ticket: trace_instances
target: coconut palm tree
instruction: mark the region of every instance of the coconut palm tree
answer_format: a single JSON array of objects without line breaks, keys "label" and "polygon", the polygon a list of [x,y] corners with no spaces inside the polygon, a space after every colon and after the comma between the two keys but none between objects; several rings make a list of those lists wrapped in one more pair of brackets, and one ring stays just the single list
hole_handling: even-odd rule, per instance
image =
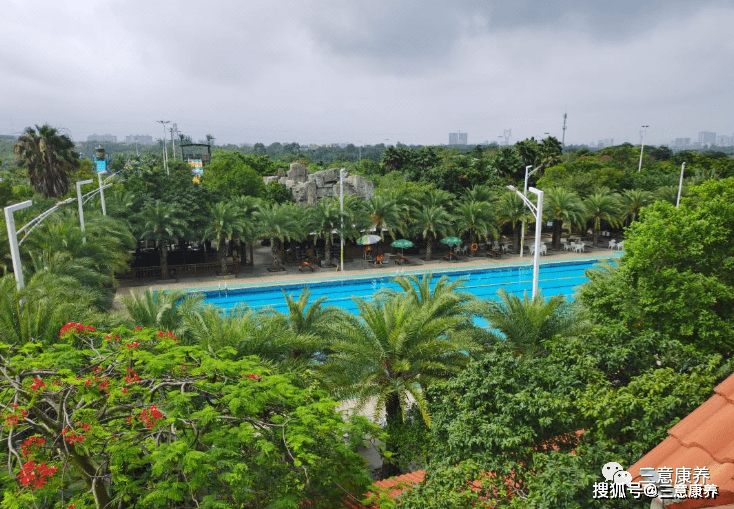
[{"label": "coconut palm tree", "polygon": [[548,299],[541,298],[531,299],[526,293],[521,297],[509,293],[502,289],[497,293],[499,300],[483,302],[483,308],[478,313],[488,321],[491,327],[487,331],[494,340],[507,346],[519,354],[530,356],[542,354],[542,340],[553,338],[555,334],[574,335],[588,329],[588,322],[584,320],[574,306],[566,302],[564,296],[554,296]]},{"label": "coconut palm tree", "polygon": [[[320,371],[321,377],[327,387],[339,398],[357,398],[358,407],[363,407],[371,400],[375,402],[376,416],[384,409],[388,426],[401,422],[412,400],[417,405],[427,425],[431,422],[424,390],[433,383],[458,373],[470,359],[466,352],[474,351],[476,345],[459,332],[466,325],[466,316],[462,314],[441,314],[441,306],[423,305],[399,295],[381,295],[370,303],[355,296],[354,300],[359,310],[359,317],[350,315],[332,325],[339,339],[330,344],[331,353]],[[391,474],[396,470],[387,457],[384,461],[383,474]],[[396,446],[388,439],[385,450],[393,452]]]},{"label": "coconut palm tree", "polygon": [[18,139],[13,149],[16,158],[20,165],[27,168],[30,183],[35,191],[47,197],[53,197],[57,198],[64,195],[68,191],[69,183],[68,174],[79,167],[79,158],[74,143],[68,136],[59,134],[58,130],[45,123],[43,126],[27,127],[24,132]]},{"label": "coconut palm tree", "polygon": [[142,213],[142,226],[139,238],[144,239],[151,239],[155,241],[160,257],[161,276],[163,280],[168,278],[168,270],[167,257],[169,244],[174,242],[179,238],[185,236],[188,229],[188,224],[185,218],[185,211],[181,210],[177,205],[164,203],[159,200],[153,205],[146,207]]},{"label": "coconut palm tree", "polygon": [[[458,227],[457,227],[459,234],[468,231],[470,235],[470,242],[472,243],[485,238],[490,234],[495,237],[500,235],[496,226],[497,220],[495,214],[489,203],[476,201],[461,202],[457,210]],[[474,250],[471,255],[474,256]]]},{"label": "coconut palm tree", "polygon": [[122,298],[122,303],[129,318],[130,326],[150,327],[169,332],[174,332],[181,336],[185,335],[185,318],[199,311],[203,306],[203,295],[189,295],[185,292],[180,290],[160,291],[153,291],[149,289],[140,294],[133,292]]},{"label": "coconut palm tree", "polygon": [[236,198],[232,201],[241,214],[244,221],[244,229],[241,233],[241,237],[247,244],[249,252],[249,265],[254,265],[254,244],[257,239],[257,229],[254,220],[254,214],[261,202],[259,198],[248,196],[241,196]]},{"label": "coconut palm tree", "polygon": [[476,184],[471,188],[466,190],[464,194],[461,199],[466,202],[476,201],[477,202],[487,202],[491,203],[495,200],[495,196],[492,190],[488,186]]},{"label": "coconut palm tree", "polygon": [[415,232],[421,235],[426,241],[426,260],[431,261],[432,246],[435,239],[440,235],[444,235],[452,229],[452,216],[441,206],[430,206],[424,205],[416,215],[413,227]]},{"label": "coconut palm tree", "polygon": [[395,237],[395,233],[401,226],[401,213],[403,209],[396,200],[377,195],[367,201],[367,208],[371,221],[371,228],[376,228],[384,242],[385,239],[383,230],[387,230],[392,237]]},{"label": "coconut palm tree", "polygon": [[284,261],[282,246],[287,239],[301,239],[305,234],[304,221],[302,221],[303,209],[294,204],[283,203],[285,204],[273,204],[261,205],[253,214],[260,238],[266,238],[271,240],[271,251],[273,260],[272,268],[277,270]]},{"label": "coconut palm tree", "polygon": [[562,228],[564,223],[570,227],[583,225],[586,211],[583,203],[577,194],[572,190],[561,187],[554,187],[545,192],[544,203],[544,217],[553,221],[553,229],[552,246],[555,250],[560,248],[560,240]]},{"label": "coconut palm tree", "polygon": [[609,192],[607,188],[590,195],[584,200],[584,204],[586,211],[586,218],[593,221],[593,245],[596,245],[598,235],[601,225],[601,221],[603,220],[609,223],[613,226],[619,224],[622,209],[620,203],[620,199],[618,194]]},{"label": "coconut palm tree", "polygon": [[325,239],[325,256],[324,262],[326,266],[332,266],[331,254],[333,242],[333,231],[337,230],[341,230],[342,220],[340,209],[340,202],[336,199],[323,199],[316,204],[316,206],[310,209],[308,216],[309,230],[317,233],[317,238],[313,238],[315,243],[319,235]]},{"label": "coconut palm tree", "polygon": [[227,273],[227,242],[232,243],[235,237],[239,237],[246,229],[244,214],[232,203],[224,202],[219,202],[210,205],[209,210],[209,221],[204,230],[203,235],[204,240],[213,238],[218,253],[222,275]]},{"label": "coconut palm tree", "polygon": [[635,221],[638,216],[641,208],[653,202],[654,198],[651,192],[639,189],[629,189],[623,191],[622,196],[621,205],[624,216],[623,220],[625,221],[629,220],[629,224]]}]

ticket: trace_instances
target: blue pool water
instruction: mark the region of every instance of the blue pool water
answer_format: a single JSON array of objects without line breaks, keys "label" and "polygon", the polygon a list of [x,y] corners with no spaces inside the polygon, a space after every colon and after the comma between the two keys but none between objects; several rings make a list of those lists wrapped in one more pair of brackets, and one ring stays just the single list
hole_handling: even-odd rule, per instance
[{"label": "blue pool water", "polygon": [[[238,305],[244,303],[254,310],[268,308],[283,312],[287,312],[283,291],[292,294],[296,300],[301,292],[307,286],[311,292],[310,303],[323,296],[329,297],[326,304],[335,305],[357,315],[357,309],[351,297],[356,296],[369,300],[378,291],[384,288],[400,289],[392,280],[395,274],[387,276],[376,276],[370,278],[289,284],[273,287],[264,287],[204,292],[205,302],[229,310]],[[463,290],[484,299],[493,299],[498,289],[503,288],[509,293],[521,295],[525,292],[532,294],[532,266],[506,267],[478,270],[466,270],[447,273],[435,273],[433,279],[434,284],[443,274],[448,275],[451,280],[461,279],[464,283]],[[543,296],[564,295],[571,300],[577,287],[587,281],[585,271],[595,265],[599,260],[585,260],[541,265],[539,272],[539,287]]]}]

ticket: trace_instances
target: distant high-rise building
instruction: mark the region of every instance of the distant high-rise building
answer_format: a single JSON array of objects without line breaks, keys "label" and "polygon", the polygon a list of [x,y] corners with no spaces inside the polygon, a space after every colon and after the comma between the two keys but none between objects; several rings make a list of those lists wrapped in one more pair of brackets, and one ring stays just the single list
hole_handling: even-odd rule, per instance
[{"label": "distant high-rise building", "polygon": [[134,144],[136,143],[142,145],[153,145],[154,143],[152,136],[148,135],[141,135],[137,134],[135,135],[127,135],[125,138],[125,143],[130,144]]},{"label": "distant high-rise building", "polygon": [[674,146],[678,147],[682,147],[689,146],[691,143],[691,138],[676,138],[673,143]]},{"label": "distant high-rise building", "polygon": [[100,135],[96,134],[89,135],[87,141],[105,142],[112,143],[117,143],[117,136],[109,134]]},{"label": "distant high-rise building", "polygon": [[457,132],[459,133],[449,133],[449,145],[468,145],[468,133]]},{"label": "distant high-rise building", "polygon": [[730,146],[731,144],[731,138],[728,136],[722,135],[720,135],[716,137],[716,145],[719,146]]},{"label": "distant high-rise building", "polygon": [[699,138],[698,140],[701,145],[712,145],[716,144],[716,132],[708,132],[704,131],[699,133]]}]

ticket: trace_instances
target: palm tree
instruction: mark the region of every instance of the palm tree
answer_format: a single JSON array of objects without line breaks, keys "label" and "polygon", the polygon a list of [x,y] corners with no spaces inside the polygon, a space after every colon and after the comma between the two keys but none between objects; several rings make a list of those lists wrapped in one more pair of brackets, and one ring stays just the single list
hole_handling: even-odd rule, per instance
[{"label": "palm tree", "polygon": [[254,213],[256,224],[262,238],[266,238],[271,240],[271,250],[273,261],[272,268],[278,270],[280,263],[283,263],[282,243],[289,239],[298,239],[303,237],[304,233],[302,217],[303,211],[298,205],[285,203],[286,204],[270,204],[260,206]]},{"label": "palm tree", "polygon": [[[376,417],[384,408],[388,426],[401,422],[412,399],[418,407],[426,423],[430,424],[431,420],[424,390],[434,382],[447,378],[460,371],[470,359],[467,353],[476,349],[476,345],[463,334],[457,332],[466,326],[467,315],[459,313],[442,313],[443,307],[436,305],[422,305],[413,299],[398,295],[380,295],[371,302],[354,297],[360,313],[358,317],[350,315],[333,325],[338,340],[330,345],[332,352],[321,370],[322,380],[339,398],[356,397],[361,408],[371,400],[376,401]],[[386,457],[382,474],[393,474],[395,467]],[[385,450],[393,453],[395,445],[388,439]]]},{"label": "palm tree", "polygon": [[204,239],[215,238],[215,245],[218,252],[222,274],[227,274],[227,240],[231,244],[234,238],[239,236],[246,228],[244,216],[234,204],[226,202],[219,202],[209,206],[209,222],[205,227],[203,235]]},{"label": "palm tree", "polygon": [[395,231],[401,227],[401,215],[402,207],[398,204],[396,200],[377,195],[372,197],[367,203],[367,208],[371,221],[371,227],[377,229],[383,241],[385,240],[384,234],[383,230],[387,230],[392,237],[395,237]]},{"label": "palm tree", "polygon": [[[332,231],[341,229],[342,222],[339,201],[335,199],[323,199],[317,203],[315,207],[311,208],[308,215],[309,229],[316,232],[318,236],[323,236],[325,240],[325,257],[324,262],[326,266],[332,266],[331,255],[333,241],[333,236]],[[316,242],[316,237],[313,242]]]},{"label": "palm tree", "polygon": [[57,198],[64,195],[68,190],[68,174],[79,166],[79,160],[74,143],[68,136],[59,134],[57,129],[45,124],[35,128],[27,127],[23,135],[19,137],[14,147],[14,154],[20,165],[27,168],[31,186],[39,193],[47,197],[53,197]]},{"label": "palm tree", "polygon": [[544,212],[545,217],[553,221],[553,229],[552,246],[555,250],[560,248],[560,238],[563,224],[565,223],[569,225],[571,229],[576,225],[582,225],[585,218],[585,210],[584,205],[579,197],[574,191],[561,187],[555,187],[548,190],[545,195],[544,202]]},{"label": "palm tree", "polygon": [[[496,218],[491,207],[487,202],[470,201],[461,203],[457,210],[458,226],[459,232],[469,231],[470,237],[470,242],[474,243],[477,239],[481,240],[487,237],[490,232],[492,236],[497,237],[499,233],[496,227]],[[471,255],[474,256],[474,250]]]},{"label": "palm tree", "polygon": [[519,254],[520,244],[519,231],[518,224],[532,216],[522,199],[513,191],[509,191],[502,195],[499,202],[499,215],[500,221],[504,224],[510,224],[513,231],[515,249]]},{"label": "palm tree", "polygon": [[188,224],[184,218],[186,213],[174,204],[167,204],[157,200],[155,204],[144,209],[142,214],[143,224],[140,238],[145,239],[151,239],[155,241],[159,252],[162,279],[168,279],[168,274],[167,256],[169,244],[184,236],[188,228]]},{"label": "palm tree", "polygon": [[542,340],[551,339],[555,334],[574,335],[588,328],[588,323],[581,318],[575,307],[567,303],[563,296],[554,296],[548,299],[541,298],[531,299],[526,292],[522,298],[500,289],[498,293],[499,300],[486,302],[483,310],[478,313],[490,323],[489,333],[497,343],[504,344],[519,354],[531,356],[542,353]]},{"label": "palm tree", "polygon": [[622,210],[624,214],[624,220],[629,219],[629,224],[635,221],[641,209],[652,202],[654,198],[651,192],[639,189],[628,189],[623,192],[622,197]]},{"label": "palm tree", "polygon": [[453,202],[455,198],[453,194],[442,189],[431,189],[420,198],[420,205],[428,207],[438,207],[449,208]]},{"label": "palm tree", "polygon": [[474,201],[481,202],[493,202],[495,198],[493,191],[487,186],[477,184],[470,189],[466,190],[462,198],[463,201],[468,202]]},{"label": "palm tree", "polygon": [[620,221],[621,208],[618,194],[609,192],[609,190],[603,189],[587,197],[584,201],[587,219],[593,220],[593,245],[596,245],[598,235],[601,225],[601,221],[603,220],[611,224],[612,226],[617,225]]},{"label": "palm tree", "polygon": [[300,293],[298,300],[294,299],[292,294],[283,291],[288,309],[288,313],[284,316],[287,320],[287,328],[298,336],[308,334],[325,338],[331,334],[331,330],[330,325],[344,318],[346,312],[340,308],[333,306],[323,306],[329,297],[322,297],[310,303],[310,289],[304,288]]},{"label": "palm tree", "polygon": [[132,326],[149,327],[170,332],[175,332],[179,335],[185,335],[185,318],[199,311],[203,305],[203,295],[187,295],[183,290],[153,291],[149,289],[141,294],[133,292],[121,299]]},{"label": "palm tree", "polygon": [[446,234],[451,228],[451,224],[452,216],[441,206],[424,206],[417,214],[415,218],[414,231],[421,234],[426,241],[426,260],[431,261],[432,247],[433,242],[438,236]]},{"label": "palm tree", "polygon": [[253,221],[254,213],[260,204],[260,199],[252,196],[242,196],[234,198],[233,202],[241,214],[244,222],[244,228],[240,236],[244,239],[247,244],[249,252],[249,265],[254,265],[254,244],[257,239],[257,229]]}]

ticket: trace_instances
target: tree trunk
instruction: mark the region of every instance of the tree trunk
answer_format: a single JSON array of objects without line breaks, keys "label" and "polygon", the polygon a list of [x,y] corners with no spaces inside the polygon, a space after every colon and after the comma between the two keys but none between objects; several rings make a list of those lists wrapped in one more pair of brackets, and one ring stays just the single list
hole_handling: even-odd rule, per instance
[{"label": "tree trunk", "polygon": [[248,243],[249,247],[249,265],[254,265],[254,241]]},{"label": "tree trunk", "polygon": [[227,273],[227,249],[226,240],[220,238],[220,249],[218,253],[220,262],[220,266],[221,274],[224,275]]},{"label": "tree trunk", "polygon": [[160,265],[161,269],[161,279],[168,279],[167,248],[168,243],[167,240],[161,240],[159,244]]},{"label": "tree trunk", "polygon": [[[385,404],[386,418],[386,422],[388,430],[392,427],[399,426],[402,421],[402,414],[400,406],[399,394],[391,394],[387,399]],[[383,463],[381,471],[382,479],[398,475],[402,472],[397,463],[393,463],[394,460],[383,457]],[[388,435],[385,445],[385,451],[395,454],[398,445],[395,440]]]},{"label": "tree trunk", "polygon": [[562,229],[562,224],[563,224],[562,220],[554,219],[553,222],[553,230],[552,245],[553,249],[559,249],[559,243],[561,235]]},{"label": "tree trunk", "polygon": [[432,248],[432,237],[430,233],[427,237],[426,256],[426,261],[430,261],[431,260]]},{"label": "tree trunk", "polygon": [[[475,233],[473,228],[469,230],[470,232],[470,240],[471,244],[474,244],[476,241]],[[476,252],[475,251],[471,251],[471,256],[474,257],[476,256]]]},{"label": "tree trunk", "polygon": [[331,232],[329,232],[326,237],[325,242],[325,253],[324,262],[325,266],[332,266],[331,253],[331,247],[333,243]]},{"label": "tree trunk", "polygon": [[519,232],[517,227],[517,223],[513,223],[513,233],[514,239],[515,249],[519,254],[520,252],[520,239]]}]

